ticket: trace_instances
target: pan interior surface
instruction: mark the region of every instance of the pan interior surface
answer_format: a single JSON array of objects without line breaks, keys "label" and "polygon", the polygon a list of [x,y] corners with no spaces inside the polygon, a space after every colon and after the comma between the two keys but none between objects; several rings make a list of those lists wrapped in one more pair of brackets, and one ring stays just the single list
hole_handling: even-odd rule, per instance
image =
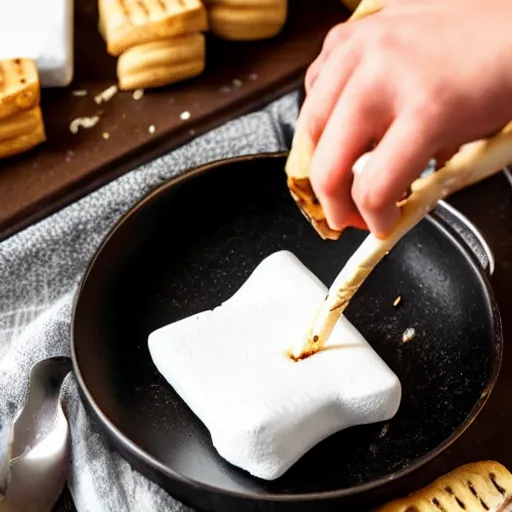
[{"label": "pan interior surface", "polygon": [[[273,482],[260,481],[226,463],[214,450],[208,432],[153,366],[147,346],[148,333],[168,323],[219,305],[237,290],[263,258],[283,248],[291,251],[328,286],[366,234],[350,229],[337,241],[322,241],[300,213],[288,193],[283,170],[284,158],[239,160],[190,175],[185,179],[163,186],[120,224],[99,252],[86,277],[76,305],[73,334],[76,368],[90,397],[114,427],[149,456],[178,475],[222,491],[254,494],[263,497],[269,494],[303,494],[335,491],[373,482],[408,467],[453,437],[474,413],[474,408],[487,392],[500,357],[494,338],[494,316],[486,282],[470,257],[450,235],[430,218],[425,220],[406,236],[371,274],[345,313],[401,380],[403,395],[400,410],[394,419],[386,423],[352,428],[334,435],[312,449],[286,475]],[[411,327],[416,335],[403,343],[403,333]]]}]

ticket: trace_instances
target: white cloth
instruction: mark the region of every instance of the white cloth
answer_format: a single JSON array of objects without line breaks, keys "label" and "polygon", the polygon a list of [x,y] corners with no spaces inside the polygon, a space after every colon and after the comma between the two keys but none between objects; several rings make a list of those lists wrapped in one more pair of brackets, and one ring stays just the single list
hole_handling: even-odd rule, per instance
[{"label": "white cloth", "polygon": [[[2,468],[6,467],[8,431],[13,420],[24,401],[30,368],[39,361],[52,356],[69,356],[71,303],[79,281],[88,263],[107,232],[122,215],[142,197],[164,181],[186,169],[225,157],[256,153],[281,151],[289,148],[295,120],[298,112],[297,93],[286,96],[262,110],[233,121],[192,141],[167,155],[131,172],[0,244],[0,487],[2,483]],[[142,510],[146,512],[183,511],[189,510],[129,466],[122,458],[108,448],[103,437],[90,422],[79,398],[74,377],[70,374],[64,383],[63,399],[71,427],[72,455],[69,485],[78,512],[131,512]]]}]

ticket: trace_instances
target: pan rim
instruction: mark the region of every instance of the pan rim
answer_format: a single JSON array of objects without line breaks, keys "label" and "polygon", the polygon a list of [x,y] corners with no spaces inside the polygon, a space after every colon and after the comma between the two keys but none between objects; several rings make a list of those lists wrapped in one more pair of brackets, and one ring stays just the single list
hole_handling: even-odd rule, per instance
[{"label": "pan rim", "polygon": [[[170,178],[137,201],[114,225],[106,234],[87,266],[74,295],[72,307],[71,326],[71,356],[73,367],[73,373],[77,381],[81,395],[86,402],[85,406],[94,417],[95,422],[101,426],[101,430],[143,465],[165,477],[194,490],[222,495],[228,498],[261,502],[299,503],[325,501],[353,497],[366,492],[373,491],[411,474],[431,461],[446,450],[465,433],[481,413],[494,389],[502,367],[504,343],[501,317],[492,287],[483,269],[476,262],[469,248],[452,234],[450,229],[441,224],[429,215],[428,220],[436,224],[454,244],[460,248],[479,277],[484,288],[491,309],[493,334],[493,368],[479,399],[474,405],[467,417],[454,432],[435,448],[404,468],[369,482],[351,487],[331,491],[297,494],[285,494],[232,491],[201,482],[189,477],[182,475],[160,461],[128,438],[106,415],[97,404],[89,390],[82,375],[76,351],[75,320],[83,290],[98,258],[121,227],[156,197],[175,186],[210,171],[227,165],[271,158],[285,158],[289,152],[258,153],[215,160],[187,170],[177,176]],[[126,460],[122,450],[114,449]]]}]

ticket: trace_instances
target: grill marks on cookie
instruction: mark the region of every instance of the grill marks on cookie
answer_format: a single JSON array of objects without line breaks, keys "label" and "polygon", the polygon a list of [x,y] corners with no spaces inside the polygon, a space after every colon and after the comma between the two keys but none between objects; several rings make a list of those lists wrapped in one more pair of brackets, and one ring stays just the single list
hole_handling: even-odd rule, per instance
[{"label": "grill marks on cookie", "polygon": [[177,15],[183,13],[196,9],[200,7],[199,0],[118,0],[120,6],[125,17],[131,22],[135,24],[140,24],[149,21],[157,21],[169,16]]},{"label": "grill marks on cookie", "polygon": [[377,512],[512,512],[512,474],[503,466],[496,462],[488,461],[465,465],[441,477],[430,485],[403,499],[397,500],[384,506]]},{"label": "grill marks on cookie", "polygon": [[166,39],[170,39],[192,33],[202,33],[208,29],[208,17],[206,9],[201,0],[98,0],[99,5],[101,33],[107,44],[107,50],[110,55],[118,57],[124,52],[134,47]]},{"label": "grill marks on cookie", "polygon": [[[23,94],[27,87],[38,87],[38,76],[36,67],[34,62],[26,59],[18,58],[13,59],[0,60],[0,105],[5,97]],[[36,103],[37,96],[32,103],[29,101],[27,106],[29,107]]]}]

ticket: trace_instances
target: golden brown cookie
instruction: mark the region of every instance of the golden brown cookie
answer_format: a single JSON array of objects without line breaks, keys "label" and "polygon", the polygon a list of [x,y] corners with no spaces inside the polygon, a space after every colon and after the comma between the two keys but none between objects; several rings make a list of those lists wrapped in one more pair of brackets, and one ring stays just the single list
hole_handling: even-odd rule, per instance
[{"label": "golden brown cookie", "polygon": [[118,59],[117,71],[120,90],[126,90],[141,89],[164,86],[194,77],[202,73],[205,67],[205,38],[203,34],[196,33],[170,39],[158,41],[136,46],[124,52]]},{"label": "golden brown cookie", "polygon": [[34,61],[29,59],[23,59],[19,58],[0,61],[0,119],[13,115],[19,112],[33,107],[39,104],[40,98],[40,83],[37,69]]},{"label": "golden brown cookie", "polygon": [[510,512],[512,508],[512,474],[502,465],[493,461],[484,461],[463,466],[438,479],[429,486],[404,499],[394,501],[381,508],[376,512],[459,512],[463,511],[472,512]]},{"label": "golden brown cookie", "polygon": [[210,31],[218,37],[225,39],[237,41],[248,41],[268,39],[274,37],[280,33],[286,23],[288,10],[287,0],[204,0],[208,10]]},{"label": "golden brown cookie", "polygon": [[107,52],[114,56],[118,56],[130,48],[159,40],[166,39],[191,33],[207,31],[208,27],[208,20],[206,10],[201,0],[99,0],[99,23],[100,31],[107,44]]},{"label": "golden brown cookie", "polygon": [[19,112],[9,117],[0,120],[0,159],[15,155],[29,150],[46,140],[43,118],[40,107],[37,106],[27,110]]}]

